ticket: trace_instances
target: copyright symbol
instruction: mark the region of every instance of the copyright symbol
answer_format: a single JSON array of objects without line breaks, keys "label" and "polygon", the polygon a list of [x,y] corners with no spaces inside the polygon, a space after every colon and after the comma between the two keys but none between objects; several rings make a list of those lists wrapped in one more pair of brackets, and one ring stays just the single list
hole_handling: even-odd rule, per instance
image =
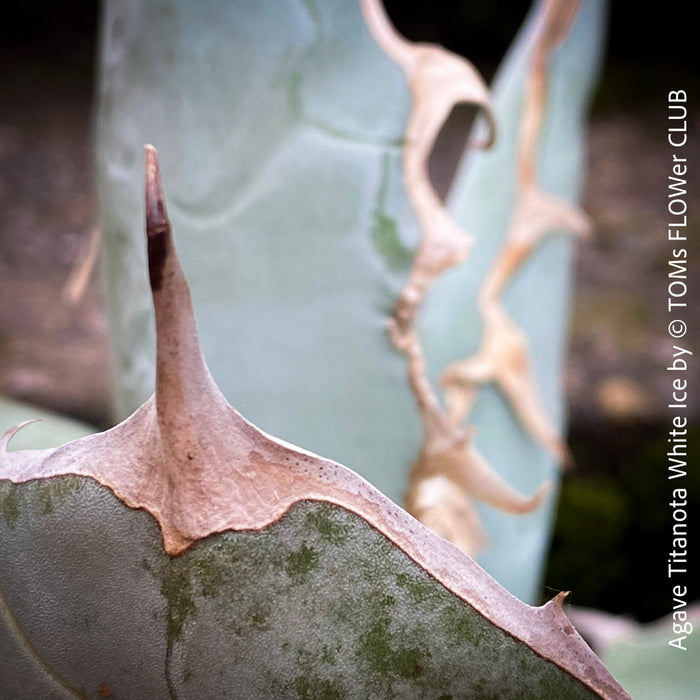
[{"label": "copyright symbol", "polygon": [[681,320],[674,320],[669,323],[668,328],[669,333],[672,337],[677,339],[681,338],[685,335],[687,331],[687,327],[685,322]]}]

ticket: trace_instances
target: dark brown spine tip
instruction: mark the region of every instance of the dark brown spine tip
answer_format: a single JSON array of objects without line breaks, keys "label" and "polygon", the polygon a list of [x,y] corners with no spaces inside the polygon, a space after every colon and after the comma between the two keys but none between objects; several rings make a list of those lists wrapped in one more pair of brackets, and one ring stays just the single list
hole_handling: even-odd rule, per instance
[{"label": "dark brown spine tip", "polygon": [[146,208],[146,228],[148,243],[149,274],[152,291],[157,292],[162,286],[163,271],[170,246],[170,233],[171,229],[165,204],[165,198],[162,186],[159,163],[156,149],[151,145],[145,145],[146,163],[146,184],[145,188]]},{"label": "dark brown spine tip", "polygon": [[162,186],[160,168],[156,149],[151,145],[145,145],[146,159],[146,222],[147,234],[150,236],[164,230],[170,230],[170,223],[167,214],[165,203],[165,198]]}]

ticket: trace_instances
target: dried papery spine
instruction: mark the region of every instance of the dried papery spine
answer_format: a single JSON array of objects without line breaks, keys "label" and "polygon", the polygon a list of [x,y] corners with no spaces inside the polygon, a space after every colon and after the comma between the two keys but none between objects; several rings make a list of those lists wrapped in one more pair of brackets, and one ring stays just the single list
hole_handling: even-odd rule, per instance
[{"label": "dried papery spine", "polygon": [[495,383],[527,431],[556,456],[561,465],[570,462],[569,454],[559,435],[546,416],[532,372],[527,350],[527,340],[525,335],[499,304],[494,303],[485,306],[481,311],[484,327],[484,334],[481,346],[476,354],[466,359],[452,363],[443,374],[442,380],[444,385],[450,424],[458,428],[469,414],[475,401],[479,386],[490,383]]},{"label": "dried papery spine", "polygon": [[[403,171],[405,187],[420,224],[422,237],[407,281],[399,297],[388,329],[395,347],[406,356],[408,380],[423,424],[423,444],[412,470],[404,503],[409,512],[470,555],[474,555],[486,545],[486,537],[470,499],[475,498],[512,513],[529,512],[539,506],[550,487],[546,483],[530,498],[518,494],[490,467],[471,443],[471,434],[460,429],[453,410],[444,410],[426,374],[423,348],[415,326],[417,313],[431,284],[446,270],[465,261],[472,240],[452,219],[432,187],[428,174],[428,158],[441,128],[455,105],[464,102],[478,105],[487,117],[489,137],[483,145],[490,146],[495,129],[486,86],[474,67],[464,59],[436,46],[410,43],[399,35],[389,21],[380,0],[360,0],[368,28],[381,48],[404,69],[411,93],[412,101],[406,129]],[[468,408],[470,396],[464,392],[456,397],[453,392],[448,398],[448,409],[460,402]],[[488,375],[489,357],[483,374]]]},{"label": "dried papery spine", "polygon": [[422,449],[412,469],[409,489],[406,495],[407,510],[438,534],[458,546],[467,554],[480,551],[489,541],[470,499],[480,500],[496,508],[515,514],[524,514],[536,509],[551,490],[551,483],[544,482],[532,497],[524,497],[515,491],[494,471],[472,443],[470,435],[453,430],[448,433],[456,438],[450,446],[436,446],[433,440]]}]

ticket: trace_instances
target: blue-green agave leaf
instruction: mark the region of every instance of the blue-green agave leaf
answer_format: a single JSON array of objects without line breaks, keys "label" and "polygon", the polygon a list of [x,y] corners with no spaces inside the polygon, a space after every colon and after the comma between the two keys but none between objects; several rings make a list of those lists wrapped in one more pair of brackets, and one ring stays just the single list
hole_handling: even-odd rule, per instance
[{"label": "blue-green agave leaf", "polygon": [[[537,2],[493,83],[492,105],[498,129],[498,140],[490,151],[470,151],[463,160],[448,197],[449,207],[456,221],[471,232],[476,242],[467,263],[446,273],[431,287],[419,325],[431,377],[437,383],[448,365],[477,351],[484,331],[478,296],[502,249],[515,211],[518,195],[518,147],[531,54],[545,2]],[[568,34],[550,56],[544,122],[537,148],[536,173],[540,190],[571,204],[580,197],[584,168],[584,115],[599,66],[604,22],[604,0],[583,0]],[[560,436],[565,432],[563,381],[564,356],[571,291],[573,240],[560,236],[548,238],[532,252],[508,281],[503,294],[503,308],[525,336],[535,385],[546,416]],[[545,480],[558,481],[557,457],[533,438],[507,398],[492,385],[479,390],[470,420],[476,431],[474,444],[506,481],[522,493],[531,493]],[[530,514],[520,516],[478,506],[491,545],[479,559],[485,568],[523,601],[537,599],[544,556],[548,549],[554,498]],[[550,233],[567,233],[564,229],[553,229]]]}]

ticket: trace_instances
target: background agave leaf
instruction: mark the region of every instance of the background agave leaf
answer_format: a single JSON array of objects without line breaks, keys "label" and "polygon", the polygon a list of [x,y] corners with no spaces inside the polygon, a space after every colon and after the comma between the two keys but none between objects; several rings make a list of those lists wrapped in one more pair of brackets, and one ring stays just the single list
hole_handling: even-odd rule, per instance
[{"label": "background agave leaf", "polygon": [[[466,264],[445,274],[433,287],[426,302],[421,328],[431,375],[436,380],[449,363],[476,351],[483,326],[477,312],[477,293],[503,242],[516,201],[516,147],[522,112],[525,77],[537,17],[543,3],[536,3],[494,81],[492,103],[498,126],[498,140],[490,151],[469,153],[459,169],[447,201],[456,220],[471,232],[477,241]],[[584,116],[599,64],[604,24],[604,1],[583,0],[569,35],[550,58],[549,103],[538,151],[537,174],[541,189],[571,203],[578,200],[583,179],[584,157]],[[569,303],[573,241],[560,235],[546,240],[522,266],[504,292],[506,310],[527,335],[534,374],[548,416],[564,435],[565,402],[561,387]],[[558,479],[555,459],[526,433],[503,397],[490,386],[480,391],[470,420],[476,428],[475,445],[508,482],[523,493],[532,493],[544,479]],[[483,566],[523,601],[536,599],[555,498],[529,515],[515,516],[482,507],[482,518],[493,545],[479,558]]]},{"label": "background agave leaf", "polygon": [[123,418],[152,392],[154,379],[153,334],[143,262],[140,148],[147,141],[159,146],[178,246],[191,285],[203,346],[213,372],[225,395],[263,429],[353,466],[376,464],[376,472],[366,475],[383,491],[398,500],[405,486],[405,471],[419,447],[419,424],[404,377],[404,359],[393,349],[384,331],[388,316],[407,273],[419,231],[403,189],[400,172],[400,147],[409,96],[401,70],[380,51],[364,26],[358,3],[336,0],[321,3],[277,2],[273,10],[255,0],[232,2],[210,0],[193,9],[188,2],[105,4],[98,120],[100,210],[105,243],[103,256],[107,309],[112,326],[118,413]]},{"label": "background agave leaf", "polygon": [[[641,625],[623,617],[619,617],[596,611],[581,609],[573,609],[569,614],[577,627],[591,643],[608,668],[636,700],[654,700],[661,697],[671,700],[692,700],[697,694],[697,689],[700,685],[700,668],[697,662],[700,646],[696,633],[686,634],[688,621],[695,631],[700,623],[700,608],[695,605],[683,610],[687,617],[679,616],[676,622],[678,626],[674,632],[672,615],[653,623]],[[669,645],[672,640],[678,640],[684,647],[685,651]]]},{"label": "background agave leaf", "polygon": [[27,421],[38,421],[30,430],[20,432],[13,444],[14,449],[40,449],[58,446],[94,432],[94,428],[88,425],[31,405],[7,399],[0,398],[0,430],[4,430]]},{"label": "background agave leaf", "polygon": [[[187,3],[173,0],[161,4],[105,2],[102,26],[98,132],[100,211],[104,239],[103,266],[115,364],[117,413],[123,418],[151,393],[154,379],[153,336],[140,235],[143,217],[139,158],[141,143],[151,141],[161,148],[178,244],[191,285],[204,349],[224,394],[262,429],[356,468],[385,493],[399,502],[407,486],[407,473],[420,448],[421,432],[414,401],[407,387],[405,362],[386,336],[386,325],[409,270],[421,234],[401,178],[402,140],[410,103],[403,72],[379,49],[364,24],[358,4],[337,0],[320,3],[278,2],[273,10],[252,0],[229,3],[210,0],[193,9]],[[471,258],[433,291],[421,329],[433,377],[451,360],[465,356],[481,332],[473,307],[477,270],[484,272],[511,211],[513,139],[525,49],[522,38],[511,55],[502,101],[503,161],[473,161],[454,186],[454,211],[478,241]],[[556,55],[553,88],[555,111],[545,142],[547,169],[540,179],[549,190],[570,198],[580,177],[577,158],[558,160],[562,149],[575,154],[580,112],[595,60],[600,22],[600,2],[586,2],[571,38]],[[510,291],[522,298],[530,316],[517,305],[510,309],[529,332],[539,334],[532,348],[548,415],[561,417],[558,377],[551,369],[561,364],[570,247],[557,240],[533,273],[526,267]],[[484,513],[493,548],[483,561],[519,598],[533,600],[552,507],[525,518]],[[533,444],[498,401],[485,392],[477,408],[478,444],[498,470],[523,493],[530,493],[554,471],[552,460]],[[583,66],[584,80],[569,82],[571,65]],[[522,291],[530,280],[540,297]],[[481,419],[490,400],[492,417]]]}]

